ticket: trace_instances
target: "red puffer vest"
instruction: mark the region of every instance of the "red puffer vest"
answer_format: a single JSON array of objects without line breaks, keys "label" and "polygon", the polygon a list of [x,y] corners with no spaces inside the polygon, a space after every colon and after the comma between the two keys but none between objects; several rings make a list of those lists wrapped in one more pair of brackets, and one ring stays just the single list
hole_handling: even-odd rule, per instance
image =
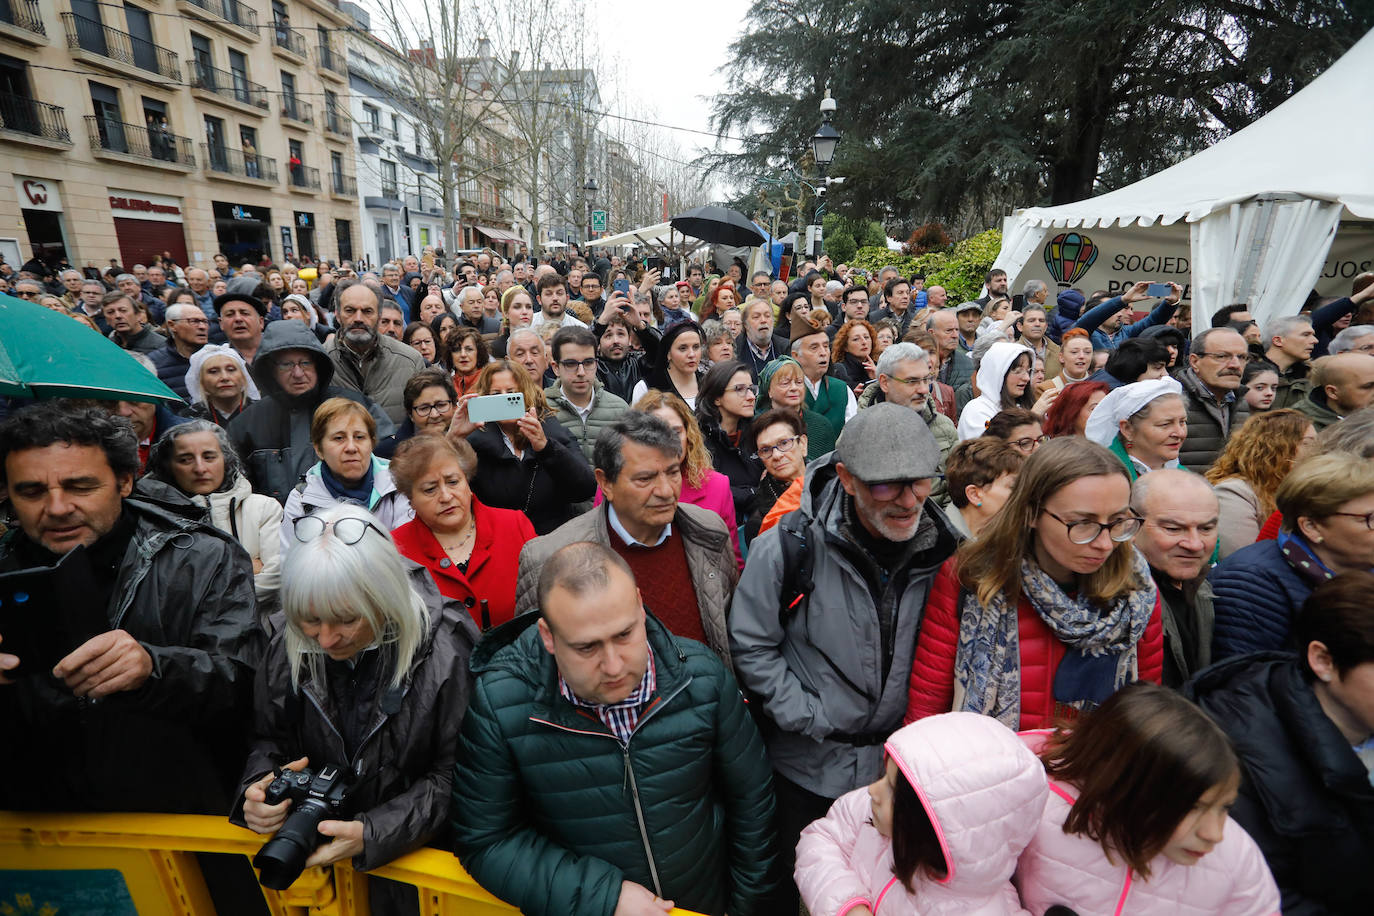
[{"label": "red puffer vest", "polygon": [[[910,681],[906,723],[928,716],[951,711],[954,691],[954,666],[958,640],[961,589],[952,558],[943,565],[934,582],[921,625]],[[1019,730],[1053,727],[1057,718],[1071,718],[1076,711],[1053,701],[1053,679],[1067,649],[1031,607],[1024,595],[1018,603],[1018,631],[1021,677],[1021,715]],[[1137,669],[1140,680],[1161,683],[1163,656],[1163,639],[1160,604],[1157,596],[1153,613],[1138,647]]]}]

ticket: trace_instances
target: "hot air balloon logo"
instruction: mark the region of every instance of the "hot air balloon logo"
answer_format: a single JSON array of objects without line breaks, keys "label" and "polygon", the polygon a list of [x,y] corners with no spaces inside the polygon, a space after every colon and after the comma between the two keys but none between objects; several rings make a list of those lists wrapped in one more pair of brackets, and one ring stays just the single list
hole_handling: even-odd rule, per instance
[{"label": "hot air balloon logo", "polygon": [[1082,278],[1095,262],[1099,254],[1099,250],[1090,238],[1077,232],[1068,232],[1057,235],[1047,243],[1044,249],[1044,261],[1052,277],[1060,287],[1068,288]]}]

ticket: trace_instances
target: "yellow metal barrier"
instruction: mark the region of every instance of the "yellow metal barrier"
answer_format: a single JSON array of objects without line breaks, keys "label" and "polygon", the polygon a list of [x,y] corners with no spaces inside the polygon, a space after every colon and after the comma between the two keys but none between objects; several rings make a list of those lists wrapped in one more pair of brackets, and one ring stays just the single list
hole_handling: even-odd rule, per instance
[{"label": "yellow metal barrier", "polygon": [[[37,814],[0,812],[0,916],[61,916],[71,911],[114,916],[210,916],[215,913],[194,852],[241,854],[251,858],[263,844],[264,837],[212,816],[141,814]],[[370,873],[416,887],[422,916],[510,916],[518,911],[482,889],[461,867],[455,856],[441,850],[422,848]],[[329,868],[308,869],[296,883],[283,892],[261,889],[272,916],[370,916],[365,876],[343,861]],[[698,916],[685,910],[673,910],[674,916]]]}]

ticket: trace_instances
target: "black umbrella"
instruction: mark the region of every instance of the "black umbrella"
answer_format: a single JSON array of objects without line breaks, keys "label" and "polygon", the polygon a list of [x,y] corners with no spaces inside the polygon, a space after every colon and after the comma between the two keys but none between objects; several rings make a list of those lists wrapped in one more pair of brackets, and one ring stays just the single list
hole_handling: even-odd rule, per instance
[{"label": "black umbrella", "polygon": [[765,237],[747,217],[737,211],[721,206],[703,206],[692,209],[672,218],[670,222],[671,227],[689,236],[708,242],[736,247],[757,246],[765,243]]}]

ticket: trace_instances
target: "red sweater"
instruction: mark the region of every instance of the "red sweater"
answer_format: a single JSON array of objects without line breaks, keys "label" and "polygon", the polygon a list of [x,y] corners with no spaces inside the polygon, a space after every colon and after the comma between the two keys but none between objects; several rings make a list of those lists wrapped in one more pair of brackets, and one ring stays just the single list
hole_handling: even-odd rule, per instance
[{"label": "red sweater", "polygon": [[476,523],[473,550],[465,573],[450,560],[432,532],[418,517],[395,529],[392,534],[398,550],[402,555],[427,568],[443,596],[463,603],[480,629],[484,627],[482,600],[487,602],[487,626],[493,627],[513,619],[520,550],[524,544],[536,536],[529,519],[521,511],[485,506],[473,496],[471,505]]},{"label": "red sweater", "polygon": [[[904,723],[952,710],[955,659],[958,641],[960,585],[954,569],[954,557],[944,563],[934,582],[921,625],[909,685],[909,700]],[[1053,698],[1053,684],[1057,669],[1068,650],[1022,596],[1018,604],[1018,631],[1021,677],[1021,718],[1018,731],[1054,727],[1057,718],[1072,717],[1072,709],[1058,708]],[[1161,683],[1163,660],[1163,638],[1159,597],[1136,652],[1139,680]]]},{"label": "red sweater", "polygon": [[631,566],[645,606],[673,634],[703,643],[707,641],[680,531],[675,526],[670,536],[657,546],[649,547],[626,545],[613,530],[610,535],[610,545]]}]

